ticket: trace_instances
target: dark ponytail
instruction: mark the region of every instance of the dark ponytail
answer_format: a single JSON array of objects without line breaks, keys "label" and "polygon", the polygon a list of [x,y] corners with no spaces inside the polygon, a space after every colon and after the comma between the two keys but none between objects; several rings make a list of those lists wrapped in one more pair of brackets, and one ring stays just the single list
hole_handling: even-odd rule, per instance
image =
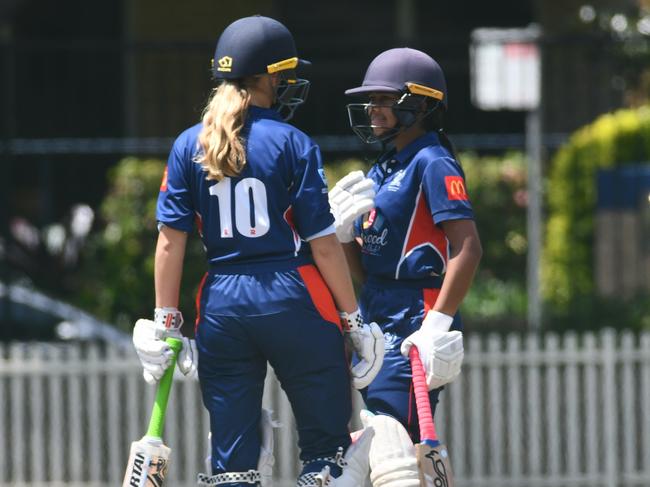
[{"label": "dark ponytail", "polygon": [[457,154],[456,149],[444,130],[444,122],[445,108],[442,103],[435,101],[429,102],[429,98],[428,101],[429,109],[432,109],[431,113],[424,118],[421,122],[422,128],[428,132],[436,132],[440,140],[442,146],[447,149],[458,163],[461,164]]},{"label": "dark ponytail", "polygon": [[440,128],[437,132],[442,146],[446,148],[451,154],[456,161],[460,164],[460,160],[457,154],[455,147],[447,135],[444,129]]}]

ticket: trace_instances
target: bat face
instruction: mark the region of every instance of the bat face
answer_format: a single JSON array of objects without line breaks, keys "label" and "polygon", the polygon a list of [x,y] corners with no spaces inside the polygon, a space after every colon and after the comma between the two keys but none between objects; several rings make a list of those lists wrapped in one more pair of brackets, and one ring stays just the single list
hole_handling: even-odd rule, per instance
[{"label": "bat face", "polygon": [[132,443],[128,465],[122,487],[162,487],[167,472],[171,449],[166,446],[159,441],[152,441],[146,437],[139,441]]},{"label": "bat face", "polygon": [[440,445],[433,447],[425,443],[416,444],[416,453],[420,476],[420,483],[421,487],[453,487],[453,477],[447,449],[444,445]]},{"label": "bat face", "polygon": [[417,349],[414,345],[408,353],[411,360],[413,384],[420,429],[421,443],[416,445],[416,455],[419,471],[420,487],[453,487],[453,477],[447,449],[437,440],[424,369]]}]

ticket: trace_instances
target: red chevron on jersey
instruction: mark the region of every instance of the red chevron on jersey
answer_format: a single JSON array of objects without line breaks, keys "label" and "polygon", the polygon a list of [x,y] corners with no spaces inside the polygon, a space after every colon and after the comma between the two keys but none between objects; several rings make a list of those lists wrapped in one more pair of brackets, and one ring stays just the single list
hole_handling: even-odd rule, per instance
[{"label": "red chevron on jersey", "polygon": [[416,198],[416,203],[406,236],[400,260],[397,266],[395,278],[399,279],[400,268],[403,262],[417,249],[423,247],[430,247],[437,253],[441,260],[443,269],[440,275],[445,274],[448,257],[448,241],[443,231],[435,225],[432,217],[429,211],[421,187]]},{"label": "red chevron on jersey", "polygon": [[296,256],[301,247],[301,240],[300,236],[296,230],[294,222],[293,209],[290,205],[283,215],[284,219],[287,223],[292,231],[295,249],[295,254]]},{"label": "red chevron on jersey", "polygon": [[464,179],[460,176],[445,176],[445,182],[448,198],[450,200],[468,200],[468,196],[465,187]]}]

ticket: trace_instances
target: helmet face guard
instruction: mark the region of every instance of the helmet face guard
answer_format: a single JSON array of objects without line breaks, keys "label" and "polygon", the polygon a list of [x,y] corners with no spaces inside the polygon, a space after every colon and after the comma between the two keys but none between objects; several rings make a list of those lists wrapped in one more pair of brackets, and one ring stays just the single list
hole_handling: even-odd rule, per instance
[{"label": "helmet face guard", "polygon": [[307,79],[297,78],[293,69],[278,72],[280,78],[280,82],[276,89],[276,99],[273,107],[280,115],[284,121],[290,120],[293,116],[296,109],[306,101],[309,91],[310,82]]},{"label": "helmet face guard", "polygon": [[373,108],[386,107],[393,107],[393,105],[385,105],[369,103],[354,103],[347,105],[347,109],[350,126],[355,134],[366,144],[389,141],[400,131],[397,125],[390,127],[386,127],[372,124],[371,120],[370,113]]},{"label": "helmet face guard", "polygon": [[[431,114],[439,105],[439,101],[423,110],[422,105],[427,98],[423,95],[415,95],[407,91],[393,104],[359,103],[348,104],[347,108],[350,126],[355,134],[365,143],[370,144],[378,142],[388,142],[401,132]],[[397,121],[393,127],[385,127],[372,124],[370,114],[373,109],[390,107]]]}]

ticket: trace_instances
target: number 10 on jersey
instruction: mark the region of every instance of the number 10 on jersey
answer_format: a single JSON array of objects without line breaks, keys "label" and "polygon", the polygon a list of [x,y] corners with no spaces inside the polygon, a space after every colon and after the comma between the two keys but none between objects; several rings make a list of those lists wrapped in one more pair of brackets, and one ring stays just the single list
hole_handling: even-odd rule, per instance
[{"label": "number 10 on jersey", "polygon": [[[261,237],[269,231],[270,223],[268,212],[266,188],[263,182],[256,178],[244,178],[232,187],[232,181],[231,177],[226,177],[214,185],[210,186],[209,191],[211,195],[216,196],[218,200],[221,234],[221,238],[233,238],[233,208],[236,231],[243,236],[251,238]],[[231,203],[234,195],[234,205]]]}]

